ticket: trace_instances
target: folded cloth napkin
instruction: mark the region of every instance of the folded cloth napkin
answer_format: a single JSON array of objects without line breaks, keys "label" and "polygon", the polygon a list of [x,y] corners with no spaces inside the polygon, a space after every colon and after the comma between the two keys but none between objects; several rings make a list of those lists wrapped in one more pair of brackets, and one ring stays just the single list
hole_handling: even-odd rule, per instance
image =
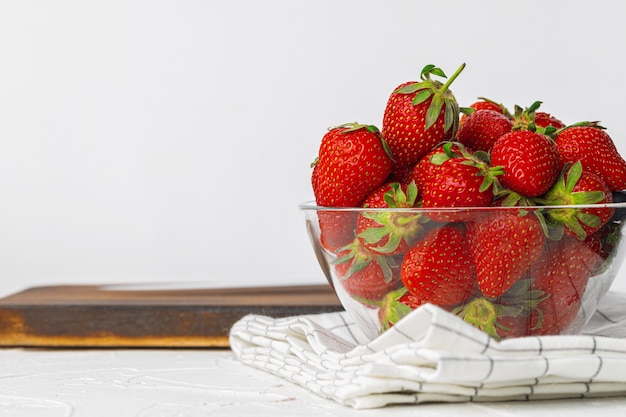
[{"label": "folded cloth napkin", "polygon": [[580,335],[528,337],[496,341],[456,316],[433,305],[424,305],[413,311],[388,331],[371,341],[364,337],[346,312],[276,318],[257,315],[246,315],[232,326],[230,334],[230,345],[235,355],[241,362],[269,372],[306,388],[317,394],[354,408],[374,408],[405,403],[524,400],[626,395],[626,294],[609,293]]}]

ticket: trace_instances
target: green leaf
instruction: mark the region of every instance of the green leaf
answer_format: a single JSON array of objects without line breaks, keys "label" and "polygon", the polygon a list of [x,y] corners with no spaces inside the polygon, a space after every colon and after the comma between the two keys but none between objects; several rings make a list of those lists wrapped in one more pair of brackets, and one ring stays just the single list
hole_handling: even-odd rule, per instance
[{"label": "green leaf", "polygon": [[581,162],[578,161],[572,165],[567,172],[565,185],[565,189],[570,194],[580,178],[582,174],[582,170],[583,170]]},{"label": "green leaf", "polygon": [[430,105],[427,111],[426,116],[425,130],[427,130],[434,125],[437,121],[441,112],[442,106],[443,108],[444,101],[443,97],[439,95],[434,95]]},{"label": "green leaf", "polygon": [[540,101],[536,101],[532,104],[530,105],[526,111],[528,112],[526,113],[535,113],[537,109],[541,106],[542,102]]},{"label": "green leaf", "polygon": [[576,213],[576,217],[581,223],[589,227],[596,228],[600,226],[601,224],[600,217],[596,215],[594,215],[590,213],[580,211]]},{"label": "green leaf", "polygon": [[579,192],[573,192],[572,195],[573,201],[577,204],[583,205],[588,204],[593,204],[601,202],[605,197],[605,193],[602,191],[583,191]]},{"label": "green leaf", "polygon": [[389,238],[386,244],[382,246],[375,249],[376,252],[386,254],[386,253],[390,253],[396,250],[398,247],[401,241],[401,236],[398,234],[390,233],[392,234],[388,234]]},{"label": "green leaf", "polygon": [[475,109],[470,107],[460,107],[459,110],[464,114],[469,116],[470,115],[474,112],[475,112]]},{"label": "green leaf", "polygon": [[388,283],[393,279],[393,272],[385,256],[377,256],[376,259],[380,267],[383,272],[385,278],[385,282]]},{"label": "green leaf", "polygon": [[505,198],[502,203],[502,206],[507,207],[512,207],[517,205],[521,198],[520,194],[514,192],[510,192]]},{"label": "green leaf", "polygon": [[479,187],[479,192],[484,192],[488,190],[493,184],[493,177],[486,175],[483,180],[480,186]]},{"label": "green leaf", "polygon": [[418,196],[419,191],[415,182],[416,181],[411,181],[407,186],[407,203],[412,206],[414,206]]},{"label": "green leaf", "polygon": [[374,244],[382,240],[385,236],[389,235],[389,231],[384,227],[370,227],[360,233],[358,237],[362,238],[365,243],[370,244]]},{"label": "green leaf", "polygon": [[426,83],[420,82],[416,82],[414,83],[408,84],[399,88],[394,91],[394,93],[399,94],[412,94],[421,89],[422,89],[426,88],[428,84]]},{"label": "green leaf", "polygon": [[439,67],[435,67],[431,69],[430,73],[437,76],[444,78],[448,78],[447,77],[443,70],[442,71]]},{"label": "green leaf", "polygon": [[366,260],[364,261],[360,261],[353,263],[349,269],[347,271],[343,278],[346,279],[352,275],[353,274],[362,270],[366,267],[368,266],[371,261],[370,260]]},{"label": "green leaf", "polygon": [[446,153],[436,153],[430,157],[430,162],[435,165],[440,165],[442,164],[450,158]]},{"label": "green leaf", "polygon": [[578,239],[582,240],[586,238],[586,233],[584,229],[580,223],[576,218],[572,218],[565,222],[565,226],[571,231],[575,234]]},{"label": "green leaf", "polygon": [[425,88],[418,92],[415,96],[412,101],[412,104],[415,106],[427,100],[428,98],[432,96],[433,92],[430,88]]},{"label": "green leaf", "polygon": [[447,131],[454,126],[455,120],[455,106],[450,102],[449,101],[445,101],[444,124],[444,132],[448,132]]}]

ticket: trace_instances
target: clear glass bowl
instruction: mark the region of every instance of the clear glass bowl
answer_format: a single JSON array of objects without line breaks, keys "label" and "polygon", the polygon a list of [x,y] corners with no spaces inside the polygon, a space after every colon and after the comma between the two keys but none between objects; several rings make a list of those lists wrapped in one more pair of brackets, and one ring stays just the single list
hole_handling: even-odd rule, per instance
[{"label": "clear glass bowl", "polygon": [[[346,310],[368,337],[375,338],[411,311],[425,303],[435,304],[457,315],[498,339],[536,335],[575,334],[582,330],[611,286],[623,264],[625,250],[623,221],[626,217],[626,202],[584,206],[566,206],[447,208],[438,209],[410,208],[380,209],[319,207],[312,201],[299,206],[305,217],[307,230],[320,267]],[[586,228],[578,237],[559,220],[574,215],[586,221],[579,213],[590,213],[600,218],[611,218],[600,229]],[[402,231],[399,241],[381,230],[364,231],[383,224],[399,226]],[[512,227],[522,218],[525,225]]]}]

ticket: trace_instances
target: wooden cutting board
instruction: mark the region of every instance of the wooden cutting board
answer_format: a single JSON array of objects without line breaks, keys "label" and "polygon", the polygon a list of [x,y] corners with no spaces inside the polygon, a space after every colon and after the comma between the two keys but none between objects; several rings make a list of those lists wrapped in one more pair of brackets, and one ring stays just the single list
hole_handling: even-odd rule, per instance
[{"label": "wooden cutting board", "polygon": [[102,286],[53,286],[37,287],[0,299],[0,346],[5,347],[205,347],[228,348],[228,333],[231,326],[244,315],[251,313],[278,317],[305,314],[341,311],[342,307],[329,285],[216,289],[120,290]]}]

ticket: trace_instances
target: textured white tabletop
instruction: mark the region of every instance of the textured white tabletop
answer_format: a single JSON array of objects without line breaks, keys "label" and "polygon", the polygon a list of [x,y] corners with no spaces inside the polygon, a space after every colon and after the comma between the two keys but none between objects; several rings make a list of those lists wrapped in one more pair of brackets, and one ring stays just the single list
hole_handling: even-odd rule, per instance
[{"label": "textured white tabletop", "polygon": [[237,362],[230,350],[191,349],[57,350],[25,349],[1,349],[0,354],[0,416],[67,417],[154,416],[274,416],[278,415],[301,416],[469,416],[526,416],[531,414],[536,417],[560,415],[575,416],[601,415],[606,416],[622,416],[626,407],[626,397],[604,399],[493,403],[435,404],[390,407],[373,410],[354,410],[321,398],[300,387]]}]

